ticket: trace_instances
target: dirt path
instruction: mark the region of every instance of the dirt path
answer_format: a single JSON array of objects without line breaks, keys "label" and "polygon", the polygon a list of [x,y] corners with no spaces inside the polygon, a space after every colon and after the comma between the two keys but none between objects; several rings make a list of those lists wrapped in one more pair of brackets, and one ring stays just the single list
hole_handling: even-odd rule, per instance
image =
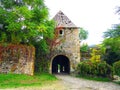
[{"label": "dirt path", "polygon": [[0,89],[1,90],[120,90],[120,85],[115,84],[110,82],[101,82],[86,80],[77,78],[67,75],[56,75],[56,77],[60,80],[50,83],[52,84],[48,84],[41,87],[37,86],[39,87],[23,87],[11,89]]},{"label": "dirt path", "polygon": [[64,86],[67,87],[67,90],[120,90],[120,85],[115,84],[110,82],[101,82],[93,81],[82,79],[76,78],[71,76],[65,75],[56,75],[56,77],[60,79]]}]

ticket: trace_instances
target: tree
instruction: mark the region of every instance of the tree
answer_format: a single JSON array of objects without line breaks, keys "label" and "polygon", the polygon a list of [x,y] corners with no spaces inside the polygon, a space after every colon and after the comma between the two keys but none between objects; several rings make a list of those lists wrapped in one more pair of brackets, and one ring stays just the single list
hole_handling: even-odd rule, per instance
[{"label": "tree", "polygon": [[120,45],[119,47],[120,43],[120,25],[114,25],[113,29],[110,29],[104,33],[104,36],[105,38],[103,42],[103,46],[107,48],[108,49],[110,49],[114,52],[120,52]]},{"label": "tree", "polygon": [[[79,38],[81,41],[87,39],[88,37],[88,31],[87,31],[82,28],[80,28],[79,37]],[[86,44],[82,44],[84,45],[81,45],[80,49],[81,53],[82,51],[85,52],[88,50],[88,45]]]},{"label": "tree", "polygon": [[120,54],[119,56],[120,50],[120,25],[115,25],[114,28],[109,30],[104,33],[104,36],[105,38],[102,44],[102,48],[105,48],[106,50],[104,54],[103,53],[103,58],[107,63],[112,65],[113,63],[119,60],[120,60]]},{"label": "tree", "polygon": [[80,48],[80,51],[83,52],[88,52],[89,48],[89,46],[88,45],[83,43]]},{"label": "tree", "polygon": [[49,52],[49,45],[47,41],[48,39],[52,39],[54,36],[54,31],[55,25],[54,21],[50,20],[48,20],[48,10],[44,3],[44,0],[0,0],[0,44],[6,43],[21,44],[32,44],[36,48],[35,61],[35,68],[39,71],[47,71],[46,68],[48,69],[48,64],[47,64],[49,60],[44,57],[46,57],[48,52]]},{"label": "tree", "polygon": [[88,37],[88,31],[87,31],[82,28],[80,28],[79,37],[81,41],[87,39]]},{"label": "tree", "polygon": [[[80,48],[81,55],[81,59],[85,59],[86,57],[87,56],[88,56],[89,45],[88,47],[88,45],[83,43]],[[82,28],[80,28],[79,37],[80,41],[87,39],[88,35],[88,31],[87,31]],[[85,54],[87,53],[87,55]]]},{"label": "tree", "polygon": [[108,29],[105,33],[104,31],[104,38],[115,38],[120,37],[120,25],[116,24],[117,25],[113,25],[112,29]]},{"label": "tree", "polygon": [[[41,37],[44,33],[44,38],[49,37],[49,33],[50,34],[48,29],[53,29],[53,21],[49,21],[48,18],[48,10],[46,6],[45,5],[43,0],[0,0],[0,17],[0,42],[3,43],[8,43],[21,44],[31,44],[35,41],[38,42],[41,38]],[[50,31],[53,32],[53,31],[54,30]]]}]

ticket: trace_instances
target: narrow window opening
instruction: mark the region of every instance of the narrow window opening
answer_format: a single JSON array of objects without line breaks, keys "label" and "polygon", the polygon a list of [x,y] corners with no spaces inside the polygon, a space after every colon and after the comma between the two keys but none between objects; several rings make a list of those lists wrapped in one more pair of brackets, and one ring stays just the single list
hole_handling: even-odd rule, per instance
[{"label": "narrow window opening", "polygon": [[62,35],[63,34],[63,30],[61,30],[58,32]]},{"label": "narrow window opening", "polygon": [[63,30],[59,30],[59,36],[63,36],[64,35],[64,31]]}]

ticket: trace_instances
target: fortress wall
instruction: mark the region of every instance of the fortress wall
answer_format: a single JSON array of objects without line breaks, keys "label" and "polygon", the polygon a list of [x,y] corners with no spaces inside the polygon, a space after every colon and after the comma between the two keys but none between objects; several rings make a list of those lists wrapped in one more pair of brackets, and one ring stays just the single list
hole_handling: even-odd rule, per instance
[{"label": "fortress wall", "polygon": [[34,73],[34,64],[35,52],[35,48],[33,46],[19,45],[12,45],[4,46],[0,45],[0,73],[9,73],[24,74],[33,75]]}]

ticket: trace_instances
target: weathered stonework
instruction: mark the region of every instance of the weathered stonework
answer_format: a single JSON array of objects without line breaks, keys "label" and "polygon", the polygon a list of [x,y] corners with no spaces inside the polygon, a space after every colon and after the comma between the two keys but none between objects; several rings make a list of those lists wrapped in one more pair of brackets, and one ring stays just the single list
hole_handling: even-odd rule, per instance
[{"label": "weathered stonework", "polygon": [[[69,20],[68,19],[61,11],[54,17],[54,19],[56,22],[57,23],[55,31],[55,37],[52,45],[52,49],[50,53],[51,53],[50,56],[51,61],[50,68],[50,73],[52,70],[53,60],[56,56],[61,55],[62,55],[68,58],[70,62],[70,72],[74,71],[75,70],[77,65],[80,61],[80,44],[79,35],[79,31],[77,27]],[[62,20],[59,20],[60,19]]]},{"label": "weathered stonework", "polygon": [[6,47],[0,46],[0,73],[11,73],[22,74],[33,75],[34,73],[34,62],[35,48],[31,46],[19,45],[9,45]]}]

